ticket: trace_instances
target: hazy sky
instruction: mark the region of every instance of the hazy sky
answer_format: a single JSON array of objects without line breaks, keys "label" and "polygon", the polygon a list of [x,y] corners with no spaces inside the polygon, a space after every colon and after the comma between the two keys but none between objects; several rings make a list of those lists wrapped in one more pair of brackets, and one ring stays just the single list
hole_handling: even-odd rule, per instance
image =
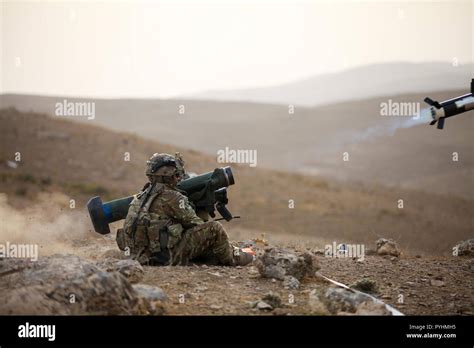
[{"label": "hazy sky", "polygon": [[269,86],[325,73],[378,62],[407,61],[419,62],[456,60],[460,63],[472,62],[474,54],[473,35],[474,1],[415,2],[397,1],[384,2],[338,1],[205,1],[110,2],[44,1],[0,1],[1,44],[0,65],[0,92],[109,97],[166,97],[189,94],[210,89],[231,89],[249,87]]}]

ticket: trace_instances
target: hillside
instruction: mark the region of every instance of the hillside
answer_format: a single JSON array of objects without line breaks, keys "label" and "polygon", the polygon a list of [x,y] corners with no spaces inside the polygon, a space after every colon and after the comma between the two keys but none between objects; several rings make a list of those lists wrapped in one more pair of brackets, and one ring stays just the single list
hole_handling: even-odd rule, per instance
[{"label": "hillside", "polygon": [[[96,102],[96,117],[92,121],[84,117],[68,118],[73,120],[101,126],[118,131],[132,132],[142,137],[187,149],[192,149],[214,157],[219,150],[227,146],[233,149],[256,149],[258,153],[258,167],[310,174],[347,181],[403,187],[443,194],[451,194],[473,200],[472,168],[474,164],[472,134],[474,130],[472,112],[449,119],[443,132],[424,124],[404,129],[397,129],[398,118],[380,116],[380,106],[382,102],[421,102],[427,93],[384,97],[322,106],[315,108],[296,108],[294,114],[289,115],[287,106],[229,102],[221,102],[178,100],[124,100],[83,99]],[[54,114],[55,103],[62,102],[63,98],[16,95],[2,95],[0,102],[4,107],[13,106],[21,111]],[[466,93],[469,87],[466,83],[466,89],[429,94],[433,99],[444,100]],[[342,152],[350,152],[351,162],[342,162]],[[459,162],[453,163],[452,152],[459,153]],[[179,114],[179,105],[185,105],[185,114]]]},{"label": "hillside", "polygon": [[[258,236],[263,233],[272,241],[322,248],[324,244],[335,241],[372,244],[377,237],[395,238],[406,252],[417,254],[450,254],[452,245],[459,240],[469,238],[472,233],[472,201],[454,197],[416,191],[387,188],[381,185],[361,186],[340,183],[301,175],[232,164],[237,183],[229,189],[231,211],[243,218],[226,224],[233,238],[238,239]],[[131,194],[140,189],[145,181],[143,173],[146,160],[153,152],[181,152],[186,160],[188,170],[201,173],[223,165],[216,163],[212,157],[155,141],[145,140],[129,133],[120,133],[89,125],[77,123],[32,113],[21,113],[13,109],[5,109],[0,112],[1,137],[0,144],[0,192],[6,193],[11,204],[17,207],[27,207],[36,199],[39,192],[60,192],[75,199],[80,210],[91,196],[99,194],[106,200]],[[6,160],[13,160],[16,151],[21,152],[22,160],[16,169],[7,166]],[[405,202],[405,209],[397,209],[397,202],[402,197]],[[124,161],[124,152],[130,152],[130,161]],[[295,209],[289,209],[289,200],[295,200]]]}]

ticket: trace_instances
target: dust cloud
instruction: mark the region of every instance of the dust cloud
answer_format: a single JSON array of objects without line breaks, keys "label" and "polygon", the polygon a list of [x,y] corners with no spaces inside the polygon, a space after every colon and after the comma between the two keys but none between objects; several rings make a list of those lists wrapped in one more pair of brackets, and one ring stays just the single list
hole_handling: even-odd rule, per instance
[{"label": "dust cloud", "polygon": [[85,212],[77,208],[71,209],[69,205],[69,198],[63,194],[57,193],[40,193],[35,203],[24,209],[16,209],[8,204],[8,198],[6,194],[0,192],[0,244],[33,244],[38,245],[39,256],[44,256],[56,253],[74,253],[75,247],[79,241],[84,240],[91,237],[90,227],[90,222]]}]

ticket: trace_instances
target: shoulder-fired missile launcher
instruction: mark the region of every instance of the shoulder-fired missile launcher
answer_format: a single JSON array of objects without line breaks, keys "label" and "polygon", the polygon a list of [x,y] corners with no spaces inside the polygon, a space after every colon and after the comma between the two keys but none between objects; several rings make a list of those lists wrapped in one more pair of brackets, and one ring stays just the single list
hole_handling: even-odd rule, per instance
[{"label": "shoulder-fired missile launcher", "polygon": [[[194,205],[197,211],[204,211],[214,218],[216,208],[224,220],[229,221],[234,217],[226,207],[228,202],[227,193],[227,187],[235,183],[233,174],[230,167],[216,168],[213,172],[209,172],[190,178],[181,181],[176,187],[185,192],[190,200]],[[92,198],[88,201],[87,206],[94,228],[97,233],[104,234],[110,233],[109,224],[125,218],[128,212],[129,205],[135,196],[131,196],[122,198],[103,203],[100,197],[98,196]]]}]

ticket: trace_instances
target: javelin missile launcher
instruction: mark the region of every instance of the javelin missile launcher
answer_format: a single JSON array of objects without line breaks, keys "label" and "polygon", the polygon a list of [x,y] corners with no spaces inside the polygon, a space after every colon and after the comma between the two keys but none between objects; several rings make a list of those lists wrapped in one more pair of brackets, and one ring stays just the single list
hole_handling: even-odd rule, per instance
[{"label": "javelin missile launcher", "polygon": [[[231,168],[225,167],[223,168],[217,168],[213,171],[183,180],[177,184],[177,188],[186,192],[189,199],[194,205],[197,212],[202,211],[207,212],[213,219],[215,216],[216,208],[224,220],[229,221],[234,217],[226,207],[228,202],[227,193],[227,187],[235,183]],[[89,214],[96,232],[102,234],[106,234],[110,233],[109,224],[125,218],[128,212],[129,205],[135,196],[131,196],[122,198],[103,203],[100,197],[97,196],[90,199],[87,204]]]},{"label": "javelin missile launcher", "polygon": [[474,109],[474,78],[471,81],[471,92],[467,94],[454,98],[442,102],[434,101],[428,97],[425,98],[424,101],[431,106],[430,111],[432,120],[430,123],[431,126],[437,123],[437,129],[443,129],[444,127],[445,119],[465,112]]}]

